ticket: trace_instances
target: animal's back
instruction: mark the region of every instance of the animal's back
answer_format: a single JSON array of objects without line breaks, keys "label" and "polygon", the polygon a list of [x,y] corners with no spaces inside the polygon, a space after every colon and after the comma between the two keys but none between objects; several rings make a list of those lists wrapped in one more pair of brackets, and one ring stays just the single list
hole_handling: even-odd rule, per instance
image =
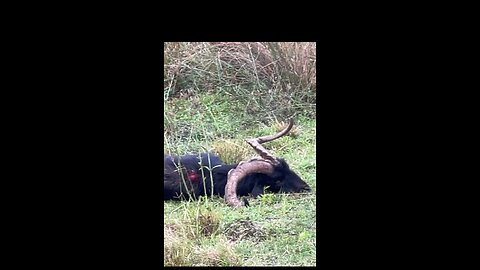
[{"label": "animal's back", "polygon": [[[192,155],[174,156],[164,155],[164,199],[174,199],[181,193],[185,194],[187,191],[183,182],[188,181],[189,191],[193,191],[197,196],[206,192],[203,189],[203,177],[206,177],[207,191],[210,194],[210,183],[209,179],[210,171],[208,168],[219,168],[223,165],[225,165],[219,157],[211,153],[202,153],[199,155]],[[216,173],[218,169],[214,169],[213,173]]]},{"label": "animal's back", "polygon": [[[164,167],[171,167],[177,165],[182,165],[189,169],[200,169],[199,162],[199,155],[195,155],[189,154],[191,155],[175,156],[164,155]],[[216,155],[209,153],[200,153],[201,161],[201,165],[209,167],[210,164],[212,168],[213,167],[218,165],[222,165],[224,164],[220,157]]]}]

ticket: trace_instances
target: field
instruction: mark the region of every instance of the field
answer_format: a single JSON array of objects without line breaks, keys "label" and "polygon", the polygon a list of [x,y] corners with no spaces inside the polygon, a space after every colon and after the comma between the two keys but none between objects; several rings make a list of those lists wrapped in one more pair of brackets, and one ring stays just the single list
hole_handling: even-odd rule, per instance
[{"label": "field", "polygon": [[266,194],[257,199],[249,198],[250,207],[233,209],[225,204],[223,197],[203,198],[196,201],[164,202],[164,266],[316,266],[316,106],[316,64],[314,43],[165,43],[164,48],[165,61],[164,66],[164,153],[178,155],[209,151],[219,154],[226,163],[235,163],[256,156],[255,152],[245,143],[244,139],[275,133],[284,126],[283,120],[293,116],[295,125],[289,135],[264,145],[273,155],[286,159],[292,169],[300,175],[312,188],[313,192],[306,194]]}]

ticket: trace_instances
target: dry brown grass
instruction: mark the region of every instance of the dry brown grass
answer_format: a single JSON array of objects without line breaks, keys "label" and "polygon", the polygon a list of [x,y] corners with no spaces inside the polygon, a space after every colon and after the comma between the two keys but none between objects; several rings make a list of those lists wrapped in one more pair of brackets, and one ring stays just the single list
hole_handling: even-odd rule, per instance
[{"label": "dry brown grass", "polygon": [[173,42],[164,44],[164,91],[166,100],[172,96],[178,97],[189,96],[197,92],[221,91],[233,96],[254,104],[259,103],[258,108],[275,105],[297,109],[307,106],[311,110],[311,105],[316,103],[316,43],[308,42],[188,42],[182,43]]},{"label": "dry brown grass", "polygon": [[[213,79],[230,81],[232,83],[251,83],[253,79],[262,80],[263,83],[268,82],[271,86],[284,81],[290,83],[290,87],[316,88],[316,43],[312,42],[195,42],[170,42],[164,44],[164,76],[166,80],[164,88],[171,86],[175,87],[179,81],[188,75],[189,69],[196,70],[198,75],[211,75]],[[221,78],[217,77],[221,71]]]},{"label": "dry brown grass", "polygon": [[179,235],[175,230],[175,226],[171,225],[165,225],[164,228],[164,266],[171,266],[186,265],[188,261],[188,257],[191,249],[191,244],[184,238]]},{"label": "dry brown grass", "polygon": [[[237,266],[241,265],[241,260],[235,253],[232,245],[222,234],[219,230],[219,217],[212,211],[194,211],[185,211],[183,222],[179,223],[164,225],[164,266]],[[212,245],[209,241],[213,237],[217,238],[216,243]]]},{"label": "dry brown grass", "polygon": [[197,247],[194,252],[195,256],[199,259],[195,266],[241,266],[241,259],[235,254],[233,246],[230,242],[226,241],[222,241],[216,245],[211,247],[205,248]]},{"label": "dry brown grass", "polygon": [[220,157],[225,163],[230,164],[238,163],[242,161],[246,160],[252,157],[255,153],[248,146],[244,141],[239,140],[233,141],[235,140],[228,140],[222,139],[224,140],[218,140],[213,143],[212,147],[214,153],[220,156]]}]

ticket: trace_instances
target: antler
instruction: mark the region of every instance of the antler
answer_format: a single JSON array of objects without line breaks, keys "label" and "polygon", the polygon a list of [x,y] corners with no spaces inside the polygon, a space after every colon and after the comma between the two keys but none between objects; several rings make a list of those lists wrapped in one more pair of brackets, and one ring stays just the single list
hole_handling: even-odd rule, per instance
[{"label": "antler", "polygon": [[256,152],[264,159],[271,161],[274,164],[278,164],[278,162],[275,157],[268,152],[261,144],[263,143],[272,141],[284,136],[290,131],[293,126],[293,119],[289,119],[289,122],[287,127],[278,133],[274,135],[265,136],[252,139],[247,139],[246,142],[253,147]]},{"label": "antler", "polygon": [[284,136],[290,131],[293,126],[293,119],[289,119],[289,123],[287,127],[278,133],[274,135],[265,136],[246,140],[247,143],[252,146],[257,153],[262,157],[262,159],[254,158],[244,163],[240,163],[236,168],[229,171],[227,178],[227,183],[225,189],[225,200],[227,204],[235,208],[238,208],[244,206],[243,202],[239,200],[236,192],[238,183],[248,175],[254,173],[273,174],[274,166],[278,164],[277,159],[266,150],[261,144],[263,143],[272,141]]},{"label": "antler", "polygon": [[270,174],[273,172],[273,167],[271,163],[267,161],[263,160],[250,160],[249,162],[243,163],[236,167],[236,168],[229,171],[227,183],[225,189],[225,200],[227,204],[235,208],[243,207],[244,202],[240,201],[238,197],[236,192],[239,181],[249,174],[253,173],[257,173]]}]

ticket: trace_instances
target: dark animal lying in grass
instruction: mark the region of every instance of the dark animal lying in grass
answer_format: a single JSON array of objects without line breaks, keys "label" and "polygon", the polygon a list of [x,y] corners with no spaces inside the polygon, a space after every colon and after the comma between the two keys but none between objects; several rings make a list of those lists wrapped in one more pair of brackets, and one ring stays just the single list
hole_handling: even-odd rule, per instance
[{"label": "dark animal lying in grass", "polygon": [[218,195],[224,197],[227,203],[235,208],[245,205],[246,201],[241,202],[237,196],[246,196],[250,194],[255,198],[262,194],[264,190],[276,193],[281,192],[286,193],[307,192],[311,190],[308,184],[303,181],[296,173],[291,170],[285,160],[274,157],[260,144],[280,138],[289,132],[293,125],[292,119],[288,126],[276,135],[267,136],[246,140],[262,158],[230,165],[224,164],[218,156],[207,153],[198,155],[172,156],[164,155],[164,200],[188,198],[196,199],[201,196]]},{"label": "dark animal lying in grass", "polygon": [[[218,195],[224,198],[228,175],[230,170],[237,168],[238,164],[228,165],[223,163],[219,157],[215,155],[206,153],[202,153],[200,157],[198,155],[188,155],[179,157],[169,156],[164,156],[164,200],[181,198],[182,193],[184,198],[196,198],[207,195]],[[279,159],[279,165],[273,166],[273,170],[272,174],[254,173],[247,175],[238,184],[236,191],[238,196],[247,196],[250,194],[255,198],[262,194],[265,190],[276,193],[281,192],[288,193],[310,191],[310,187],[294,172],[290,169],[287,163],[283,159]],[[212,188],[212,176],[213,178],[213,191]],[[199,164],[201,158],[201,168]],[[210,172],[209,168],[213,168]]]}]

